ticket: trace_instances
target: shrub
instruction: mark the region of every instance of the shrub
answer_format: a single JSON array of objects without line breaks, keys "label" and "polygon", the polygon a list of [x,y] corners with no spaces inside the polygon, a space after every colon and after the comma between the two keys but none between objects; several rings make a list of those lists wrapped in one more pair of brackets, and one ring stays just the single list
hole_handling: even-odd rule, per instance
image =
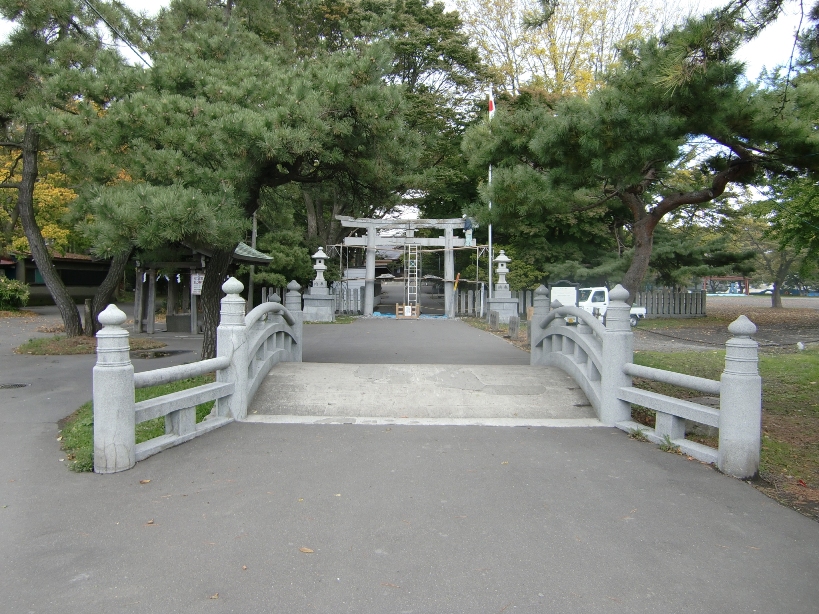
[{"label": "shrub", "polygon": [[0,310],[16,310],[22,308],[27,304],[29,297],[29,290],[26,284],[18,281],[9,279],[0,273]]}]

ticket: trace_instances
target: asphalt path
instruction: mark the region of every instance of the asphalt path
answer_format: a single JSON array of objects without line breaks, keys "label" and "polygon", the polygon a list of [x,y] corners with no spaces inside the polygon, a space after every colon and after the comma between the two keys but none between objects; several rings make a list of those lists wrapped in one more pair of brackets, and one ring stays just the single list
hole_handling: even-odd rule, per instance
[{"label": "asphalt path", "polygon": [[[90,397],[91,357],[38,357],[14,355],[10,348],[31,334],[32,324],[0,319],[0,382],[28,381],[28,388],[0,391],[0,591],[3,612],[244,612],[444,612],[749,612],[816,613],[819,600],[819,525],[763,496],[746,483],[723,476],[707,466],[633,440],[613,428],[580,429],[233,424],[139,463],[133,470],[113,475],[75,474],[67,471],[58,447],[56,422]],[[481,347],[481,334],[460,328],[402,328],[408,322],[391,320],[392,327],[362,325],[306,325],[305,353],[323,334],[348,347],[379,347],[386,357],[391,340],[412,337],[422,359],[435,347],[441,363],[451,363],[446,334]],[[163,359],[134,361],[138,370],[196,358],[200,337],[165,334],[170,348],[190,351]],[[359,339],[369,329],[369,343]]]}]

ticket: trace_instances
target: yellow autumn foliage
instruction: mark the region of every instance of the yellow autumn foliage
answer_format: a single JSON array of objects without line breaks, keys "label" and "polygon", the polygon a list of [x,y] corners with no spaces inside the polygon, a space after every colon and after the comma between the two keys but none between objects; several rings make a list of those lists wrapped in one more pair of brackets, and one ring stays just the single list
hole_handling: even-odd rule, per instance
[{"label": "yellow autumn foliage", "polygon": [[[66,220],[70,203],[78,196],[68,185],[68,177],[56,169],[54,164],[45,156],[41,154],[38,180],[34,192],[35,218],[46,242],[54,251],[62,253],[68,251],[72,238],[72,228]],[[13,228],[9,228],[18,195],[16,188],[0,189],[0,252],[13,251],[28,253],[30,249],[19,219]],[[16,162],[16,156],[3,151],[0,155],[0,182],[11,183],[20,181],[21,164]]]},{"label": "yellow autumn foliage", "polygon": [[597,88],[604,73],[618,62],[617,45],[661,29],[663,25],[679,19],[674,6],[657,0],[562,0],[557,4],[549,20],[538,28],[528,28],[525,23],[526,17],[537,14],[542,8],[538,0],[454,0],[463,22],[465,29],[487,65],[491,67],[494,79],[499,89],[515,96],[524,88],[535,88],[559,95],[588,95]]}]

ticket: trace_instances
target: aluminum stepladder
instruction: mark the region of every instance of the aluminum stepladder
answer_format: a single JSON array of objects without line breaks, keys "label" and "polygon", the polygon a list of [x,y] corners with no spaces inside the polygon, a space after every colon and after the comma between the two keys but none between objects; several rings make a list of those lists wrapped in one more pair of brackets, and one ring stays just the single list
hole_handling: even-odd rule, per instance
[{"label": "aluminum stepladder", "polygon": [[407,243],[404,250],[405,284],[405,304],[402,306],[396,305],[396,317],[401,318],[417,318],[420,312],[419,289],[419,275],[420,259],[419,246],[411,243]]}]

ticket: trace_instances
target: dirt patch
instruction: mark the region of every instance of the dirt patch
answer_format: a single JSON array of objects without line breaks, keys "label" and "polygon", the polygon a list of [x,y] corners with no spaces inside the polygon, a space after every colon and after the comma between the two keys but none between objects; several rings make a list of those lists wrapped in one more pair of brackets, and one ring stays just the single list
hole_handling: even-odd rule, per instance
[{"label": "dirt patch", "polygon": [[758,326],[754,339],[759,343],[761,352],[773,353],[798,351],[797,343],[807,346],[819,344],[819,310],[808,308],[791,308],[775,309],[758,306],[751,307],[739,304],[717,304],[708,306],[708,318],[684,320],[676,327],[671,319],[658,322],[649,320],[638,325],[635,331],[635,349],[653,351],[688,351],[706,348],[722,348],[731,335],[728,331],[728,325],[743,314]]},{"label": "dirt patch", "polygon": [[36,330],[37,332],[50,334],[65,333],[65,326],[62,324],[54,324],[52,325],[45,325],[37,327]]},{"label": "dirt patch", "polygon": [[36,312],[25,310],[14,311],[6,310],[0,310],[0,318],[34,318],[40,316]]},{"label": "dirt patch", "polygon": [[790,477],[761,472],[759,478],[753,482],[753,487],[782,504],[793,509],[802,514],[815,520],[819,520],[819,489],[812,488],[803,481]]}]

